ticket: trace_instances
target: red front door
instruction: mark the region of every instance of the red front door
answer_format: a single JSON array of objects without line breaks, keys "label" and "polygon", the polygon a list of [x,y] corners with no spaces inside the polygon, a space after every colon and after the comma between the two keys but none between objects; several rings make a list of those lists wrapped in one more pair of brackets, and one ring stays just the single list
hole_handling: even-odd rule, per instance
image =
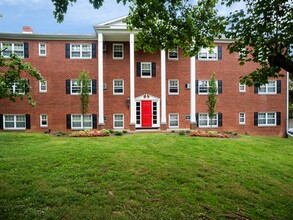
[{"label": "red front door", "polygon": [[141,101],[142,111],[141,116],[142,114],[142,127],[152,127],[152,101]]}]

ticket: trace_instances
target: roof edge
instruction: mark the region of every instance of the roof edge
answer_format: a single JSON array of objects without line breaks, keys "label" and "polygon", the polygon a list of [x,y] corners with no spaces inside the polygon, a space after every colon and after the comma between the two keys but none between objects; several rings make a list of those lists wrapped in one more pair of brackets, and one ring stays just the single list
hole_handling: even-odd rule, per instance
[{"label": "roof edge", "polygon": [[14,33],[0,33],[0,39],[9,39],[14,40],[12,39],[33,40],[97,40],[97,38],[96,34],[80,35],[76,34],[32,34]]}]

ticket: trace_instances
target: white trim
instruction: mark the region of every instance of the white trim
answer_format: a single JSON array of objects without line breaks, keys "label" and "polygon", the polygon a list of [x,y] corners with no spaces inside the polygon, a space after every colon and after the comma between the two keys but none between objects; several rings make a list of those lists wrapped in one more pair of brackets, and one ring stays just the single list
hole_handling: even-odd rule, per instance
[{"label": "white trim", "polygon": [[[245,93],[246,91],[246,84],[241,84],[239,81],[239,92],[241,93]],[[242,86],[243,88],[244,89],[241,88]]]},{"label": "white trim", "polygon": [[[198,54],[198,60],[205,61],[218,61],[218,47],[216,46],[213,48],[201,48],[201,49]],[[213,53],[212,54],[215,54],[215,58],[210,58],[209,56],[211,53],[208,51],[212,50],[215,52]],[[206,58],[202,58],[200,57],[200,53],[206,53]]]},{"label": "white trim", "polygon": [[[178,47],[176,48],[175,48],[171,50],[169,48],[168,53],[168,59],[171,60],[179,60],[179,51]],[[177,53],[177,57],[175,58],[170,57],[170,53]]]},{"label": "white trim", "polygon": [[[39,56],[43,57],[46,56],[47,52],[46,54],[46,43],[44,42],[39,42],[38,46],[39,44]],[[43,55],[41,52],[43,49],[45,53]],[[41,50],[41,45],[44,45],[44,48],[42,49]]]},{"label": "white trim", "polygon": [[196,76],[196,67],[195,56],[194,56],[190,58],[190,122],[191,124],[196,123],[196,119],[195,115],[196,111],[196,90],[195,86]]},{"label": "white trim", "polygon": [[[210,81],[212,80],[198,80],[198,89],[197,87],[198,91],[198,94],[201,95],[208,95],[209,93]],[[204,82],[202,81],[207,81],[207,92],[200,92],[200,82]],[[218,95],[218,80],[214,80],[216,81],[217,90],[216,94]]]},{"label": "white trim", "polygon": [[165,50],[162,50],[161,53],[161,101],[161,122],[162,124],[166,124],[167,123],[166,116],[166,54]]},{"label": "white trim", "polygon": [[[83,114],[85,115],[79,114],[71,114],[71,129],[73,130],[88,129],[92,129],[93,127],[93,119],[92,114]],[[75,127],[73,126],[74,120],[73,122],[73,116],[80,116],[80,121],[75,121],[76,122],[80,123],[78,122],[80,122],[81,126],[82,127]],[[90,116],[90,118],[91,126],[89,127],[82,126],[85,125],[82,123],[86,121],[83,120],[84,116]]]},{"label": "white trim", "polygon": [[104,34],[100,33],[98,35],[98,92],[98,109],[99,115],[98,120],[98,124],[103,125],[104,123],[104,99],[103,80],[103,35]]},{"label": "white trim", "polygon": [[[123,60],[124,58],[124,44],[122,43],[113,43],[112,48],[112,56],[113,60]],[[114,47],[117,46],[122,46],[122,57],[115,57],[114,54],[115,52]]]},{"label": "white trim", "polygon": [[[40,114],[40,126],[41,128],[48,127],[48,115],[46,114]],[[42,120],[43,122],[42,116],[45,116],[47,118],[45,119],[43,120],[46,121],[46,125],[42,125]]]},{"label": "white trim", "polygon": [[[26,130],[26,115],[24,114],[4,114],[3,117],[3,130]],[[21,127],[17,128],[16,125],[16,116],[23,116],[24,118],[24,127]],[[7,129],[5,125],[6,121],[6,116],[13,116],[13,121],[14,127],[9,127]],[[10,122],[12,122],[11,120]]]},{"label": "white trim", "polygon": [[[215,113],[216,119],[216,123],[217,121],[216,125],[211,125],[210,123],[211,121],[208,113],[198,113],[198,127],[201,128],[217,128],[218,126],[218,113]],[[200,125],[200,122],[204,120],[207,120],[207,125]],[[206,115],[207,118],[205,119],[200,119],[201,114],[202,115]]]},{"label": "white trim", "polygon": [[[122,79],[113,79],[113,95],[124,95],[124,80]],[[115,81],[122,81],[122,93],[119,93],[115,92]]]},{"label": "white trim", "polygon": [[[179,80],[177,79],[169,79],[168,82],[168,94],[171,95],[179,95]],[[170,91],[171,87],[171,81],[176,81],[177,83],[177,92],[172,92]]]},{"label": "white trim", "polygon": [[[179,121],[180,123],[179,113],[169,113],[169,128],[179,128]],[[177,121],[178,125],[176,126],[171,126],[171,115],[176,115],[177,117]]]},{"label": "white trim", "polygon": [[[116,129],[124,129],[124,114],[122,113],[114,113],[113,116],[113,128]],[[115,122],[118,122],[115,120],[115,116],[121,116],[122,114],[122,123],[123,123],[122,127],[117,127],[115,126]],[[117,121],[120,122],[121,122],[121,120]]]},{"label": "white trim", "polygon": [[[239,112],[239,125],[245,125],[246,123],[246,113],[244,112]],[[241,119],[244,119],[243,123],[242,121],[241,123]],[[243,114],[243,116],[240,115]]]},{"label": "white trim", "polygon": [[[277,94],[277,80],[268,80],[268,83],[260,86],[258,89],[258,94],[263,95],[269,95],[273,94],[273,95]],[[269,87],[269,83],[272,83],[273,81],[275,85],[274,86],[275,91],[274,92],[270,92],[268,91]],[[265,90],[264,92],[260,91],[261,87],[265,89]]]},{"label": "white trim", "polygon": [[[140,72],[141,78],[152,78],[152,62],[141,62],[141,68]],[[150,70],[149,68],[150,72],[150,75],[148,76],[143,76],[142,73],[143,69],[142,68],[143,64],[148,65],[150,65]]]},{"label": "white trim", "polygon": [[[70,46],[70,59],[92,59],[92,44],[88,43],[71,43]],[[87,47],[88,45],[90,49],[89,50],[90,56],[88,57],[83,57],[82,52],[83,52],[82,47],[86,45]],[[79,46],[79,51],[73,51],[72,49],[73,46]],[[72,56],[72,53],[74,52],[79,52],[79,56],[78,57]]]},{"label": "white trim", "polygon": [[[78,86],[77,80],[78,81],[77,79],[71,79],[70,82],[70,94],[73,95],[80,95],[81,93],[82,92],[77,93],[73,93],[72,90],[72,85],[74,81],[75,83],[76,81],[77,85],[76,87],[80,87],[79,88],[81,92],[81,86]],[[92,84],[92,80],[90,80],[90,92],[87,94],[92,95],[92,89],[93,91]]]},{"label": "white trim", "polygon": [[[41,81],[40,79],[39,84],[39,92],[42,93],[46,93],[47,91],[47,81],[45,80]],[[45,83],[44,87],[45,85],[45,90],[42,90],[42,83]]]},{"label": "white trim", "polygon": [[135,91],[135,71],[134,52],[134,34],[132,33],[130,33],[130,71],[130,123],[131,125],[135,125],[136,123],[136,108]]},{"label": "white trim", "polygon": [[[15,53],[17,54],[19,58],[24,58],[24,43],[22,42],[1,42],[0,47],[1,51],[2,50],[6,48],[8,47],[4,47],[3,44],[11,44],[11,53],[8,54],[10,55],[5,55],[6,52],[7,54],[7,50],[1,52],[1,54],[2,54],[4,58],[9,58],[11,54]],[[22,45],[22,50],[16,50],[15,48],[15,44],[19,44]],[[20,56],[15,52],[17,51],[22,52],[22,55]]]},{"label": "white trim", "polygon": [[[276,126],[277,124],[277,112],[258,112],[258,127],[265,127]],[[268,119],[269,121],[268,114],[274,114],[274,119],[275,123],[273,124],[268,124]],[[264,119],[265,119],[265,124],[259,124],[259,119],[260,121],[259,115],[261,114],[265,114],[265,118],[261,118]]]}]

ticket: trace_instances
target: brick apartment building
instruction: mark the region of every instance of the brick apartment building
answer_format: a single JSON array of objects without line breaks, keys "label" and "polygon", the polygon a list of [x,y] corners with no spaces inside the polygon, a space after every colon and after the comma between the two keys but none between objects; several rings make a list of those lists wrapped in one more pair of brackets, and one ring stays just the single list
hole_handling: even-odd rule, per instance
[{"label": "brick apartment building", "polygon": [[[239,84],[239,77],[247,74],[258,66],[252,63],[242,66],[238,64],[238,53],[229,54],[227,46],[231,41],[226,39],[216,40],[212,54],[209,49],[202,49],[197,57],[185,58],[180,47],[170,51],[160,51],[154,54],[145,53],[141,51],[135,51],[135,34],[128,31],[121,18],[94,27],[96,35],[34,34],[30,28],[26,27],[23,33],[16,34],[8,33],[0,33],[1,49],[8,48],[2,53],[7,57],[14,52],[23,57],[25,62],[29,62],[39,70],[46,82],[40,82],[30,76],[22,75],[30,81],[30,93],[37,102],[37,107],[30,107],[26,101],[11,102],[7,100],[0,100],[0,130],[5,131],[15,130],[36,131],[68,131],[72,130],[98,128],[134,130],[138,129],[154,129],[169,130],[184,129],[227,130],[255,135],[262,135],[285,136],[287,120],[287,81],[286,77],[279,79],[270,79],[269,83],[258,89]],[[79,88],[76,81],[82,69],[88,71],[91,79],[90,89],[90,107],[88,113],[83,116],[80,112]],[[209,82],[213,71],[216,75],[218,90],[216,110],[216,117],[210,121],[206,104]],[[21,88],[14,84],[11,90],[21,92]]]}]

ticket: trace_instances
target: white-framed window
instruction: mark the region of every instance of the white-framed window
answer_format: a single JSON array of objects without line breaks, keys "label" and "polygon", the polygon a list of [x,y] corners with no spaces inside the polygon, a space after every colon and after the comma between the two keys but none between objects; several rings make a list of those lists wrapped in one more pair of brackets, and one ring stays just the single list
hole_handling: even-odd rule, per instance
[{"label": "white-framed window", "polygon": [[198,54],[198,60],[218,60],[218,47],[213,47],[215,48],[202,48]]},{"label": "white-framed window", "polygon": [[10,55],[14,53],[19,57],[22,58],[24,57],[24,43],[16,43],[6,42],[2,42],[1,44],[1,48],[3,57],[8,58],[9,58]]},{"label": "white-framed window", "polygon": [[168,59],[173,60],[178,60],[179,56],[178,51],[178,46],[177,48],[173,48],[175,49],[168,50]]},{"label": "white-framed window", "polygon": [[91,59],[92,57],[92,45],[90,44],[71,44],[70,47],[70,58],[73,59]]},{"label": "white-framed window", "polygon": [[245,112],[240,112],[239,115],[239,124],[241,125],[245,125],[246,121],[246,116]]},{"label": "white-framed window", "polygon": [[142,62],[141,65],[141,77],[144,78],[151,78],[152,76],[152,63],[150,62]]},{"label": "white-framed window", "polygon": [[179,93],[179,80],[169,80],[168,83],[169,87],[168,91],[169,89],[169,95],[178,95]]},{"label": "white-framed window", "polygon": [[239,83],[239,92],[243,93],[246,92],[246,84],[243,84]]},{"label": "white-framed window", "polygon": [[269,80],[267,84],[263,85],[262,84],[258,90],[258,94],[276,94],[277,92],[277,81],[275,80]]},{"label": "white-framed window", "polygon": [[43,93],[47,92],[47,81],[45,80],[41,80],[43,81],[39,81],[39,92]]},{"label": "white-framed window", "polygon": [[46,56],[46,43],[41,43],[43,42],[39,43],[39,56]]},{"label": "white-framed window", "polygon": [[[78,85],[78,81],[76,80],[70,80],[70,94],[73,95],[80,95],[81,91],[81,87],[82,86]],[[90,81],[88,87],[88,91],[91,96],[92,93],[92,81]]]},{"label": "white-framed window", "polygon": [[[210,85],[208,84],[210,84],[210,80],[198,80],[198,94],[203,94],[207,95],[209,93],[209,89]],[[216,81],[216,84],[218,88],[218,81]],[[218,95],[218,90],[217,93]]]},{"label": "white-framed window", "polygon": [[113,80],[113,94],[116,95],[123,95],[124,93],[124,80]]},{"label": "white-framed window", "polygon": [[23,86],[24,87],[20,87],[18,82],[16,82],[12,84],[10,88],[11,93],[16,94],[23,94],[21,95],[25,94],[25,87]]},{"label": "white-framed window", "polygon": [[258,115],[258,126],[276,126],[276,112],[259,112]]},{"label": "white-framed window", "polygon": [[169,127],[172,128],[179,128],[179,114],[177,113],[170,113],[169,116]]},{"label": "white-framed window", "polygon": [[40,117],[40,127],[48,127],[48,115],[46,114],[41,114]]},{"label": "white-framed window", "polygon": [[3,115],[3,128],[9,130],[9,129],[20,130],[26,129],[26,116],[24,115]]},{"label": "white-framed window", "polygon": [[113,59],[123,59],[124,57],[124,53],[123,44],[113,44]]},{"label": "white-framed window", "polygon": [[113,127],[116,129],[123,129],[124,127],[124,115],[122,114],[114,114],[113,117]]},{"label": "white-framed window", "polygon": [[198,126],[201,127],[218,127],[218,114],[215,114],[213,118],[212,117],[212,121],[210,118],[208,113],[199,113],[198,118]]},{"label": "white-framed window", "polygon": [[71,117],[71,128],[74,129],[92,129],[92,115],[90,114],[84,114],[86,115],[78,114],[72,114]]}]

